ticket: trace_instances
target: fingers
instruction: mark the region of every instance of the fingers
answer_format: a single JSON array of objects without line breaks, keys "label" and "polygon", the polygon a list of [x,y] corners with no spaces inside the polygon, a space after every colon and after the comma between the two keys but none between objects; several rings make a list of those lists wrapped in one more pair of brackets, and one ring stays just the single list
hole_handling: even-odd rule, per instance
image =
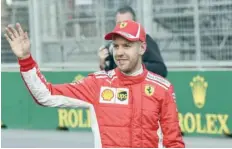
[{"label": "fingers", "polygon": [[23,35],[24,39],[30,39],[28,37],[28,33],[26,32],[23,34],[24,36]]},{"label": "fingers", "polygon": [[15,38],[19,37],[19,35],[15,28],[13,26],[9,25],[8,26],[9,30],[10,30],[14,37]]},{"label": "fingers", "polygon": [[106,52],[105,50],[103,54],[105,55],[103,56],[108,56],[109,54],[108,50]]},{"label": "fingers", "polygon": [[104,48],[105,49],[101,49],[99,52],[103,54],[109,53],[108,49]]},{"label": "fingers", "polygon": [[6,39],[9,43],[10,44],[11,44],[11,40],[12,41],[7,34],[4,34],[4,35]]},{"label": "fingers", "polygon": [[6,28],[6,34],[5,36],[8,41],[12,41],[19,37],[21,37],[25,39],[28,39],[28,35],[24,33],[24,32],[20,24],[18,23],[16,23],[16,30],[12,25],[8,25]]},{"label": "fingers", "polygon": [[98,54],[100,58],[100,59],[104,59],[109,55],[109,51],[108,50],[104,48],[105,49],[101,49]]},{"label": "fingers", "polygon": [[25,36],[24,33],[24,32],[20,24],[18,23],[16,23],[16,27],[19,34],[19,36]]},{"label": "fingers", "polygon": [[103,53],[106,58],[109,54],[108,48],[107,50],[106,48],[103,52]]},{"label": "fingers", "polygon": [[104,45],[100,47],[99,50],[100,51],[105,50],[103,49],[107,49],[106,48]]},{"label": "fingers", "polygon": [[7,36],[10,40],[14,40],[15,38],[11,30],[7,27],[6,28],[6,32]]}]

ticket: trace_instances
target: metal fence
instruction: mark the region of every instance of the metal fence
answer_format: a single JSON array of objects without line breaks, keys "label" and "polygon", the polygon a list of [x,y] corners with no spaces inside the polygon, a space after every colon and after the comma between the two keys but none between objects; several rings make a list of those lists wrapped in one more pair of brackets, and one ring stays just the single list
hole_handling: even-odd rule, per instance
[{"label": "metal fence", "polygon": [[153,3],[155,34],[154,32],[153,36],[159,44],[162,50],[162,53],[168,63],[173,66],[193,66],[195,65],[199,67],[208,66],[227,66],[232,64],[232,0],[154,0]]},{"label": "metal fence", "polygon": [[[146,30],[157,42],[166,63],[170,68],[179,67],[185,68],[188,67],[199,67],[210,66],[214,67],[219,66],[232,66],[232,0],[135,0],[38,0],[16,0],[11,4],[5,3],[2,15],[5,19],[2,23],[2,27],[7,24],[11,23],[20,22],[29,32],[32,45],[32,53],[42,69],[55,69],[98,70],[98,62],[97,51],[100,46],[105,43],[103,36],[107,32],[111,31],[115,24],[115,12],[121,5],[131,5],[136,11],[138,21],[144,25]],[[2,68],[15,67],[16,60],[10,51],[7,42],[2,37]]]}]

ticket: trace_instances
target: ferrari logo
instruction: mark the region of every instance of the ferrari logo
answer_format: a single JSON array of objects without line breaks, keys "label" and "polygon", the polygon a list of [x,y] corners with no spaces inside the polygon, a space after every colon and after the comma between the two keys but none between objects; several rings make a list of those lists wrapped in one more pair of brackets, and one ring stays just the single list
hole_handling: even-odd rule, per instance
[{"label": "ferrari logo", "polygon": [[120,28],[125,28],[127,26],[127,22],[121,22],[120,24]]},{"label": "ferrari logo", "polygon": [[145,88],[145,92],[147,96],[152,96],[153,95],[155,90],[153,86],[151,85],[146,85]]}]

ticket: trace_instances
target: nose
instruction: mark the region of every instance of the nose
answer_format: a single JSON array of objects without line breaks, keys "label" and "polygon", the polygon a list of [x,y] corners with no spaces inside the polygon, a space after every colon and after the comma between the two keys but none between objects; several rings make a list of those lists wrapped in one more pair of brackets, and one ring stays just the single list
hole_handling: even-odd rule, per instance
[{"label": "nose", "polygon": [[120,46],[114,51],[117,53],[114,53],[118,56],[124,55],[124,49]]}]

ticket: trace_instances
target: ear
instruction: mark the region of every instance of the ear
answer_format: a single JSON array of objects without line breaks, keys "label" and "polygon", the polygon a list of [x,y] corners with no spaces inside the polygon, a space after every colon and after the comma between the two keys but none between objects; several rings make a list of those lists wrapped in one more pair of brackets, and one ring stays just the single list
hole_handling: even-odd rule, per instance
[{"label": "ear", "polygon": [[143,55],[145,53],[147,46],[146,42],[142,42],[140,46],[140,49],[139,54]]}]

